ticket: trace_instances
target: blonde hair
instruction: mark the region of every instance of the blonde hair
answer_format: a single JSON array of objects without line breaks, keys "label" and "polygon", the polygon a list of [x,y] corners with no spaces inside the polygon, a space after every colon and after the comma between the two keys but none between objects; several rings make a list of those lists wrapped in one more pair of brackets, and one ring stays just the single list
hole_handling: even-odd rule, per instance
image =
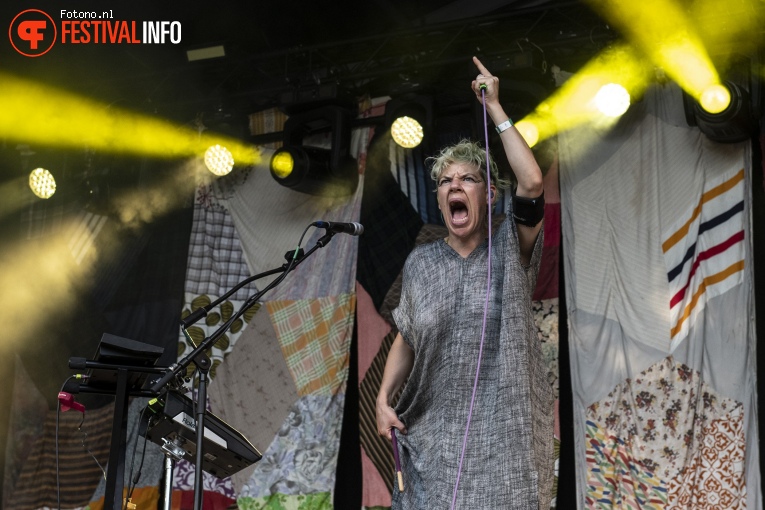
[{"label": "blonde hair", "polygon": [[[454,163],[463,163],[477,166],[480,170],[482,177],[486,180],[486,151],[476,142],[466,139],[462,139],[458,143],[444,148],[435,156],[427,157],[426,164],[432,164],[430,175],[433,180],[437,182],[440,175],[448,166]],[[500,179],[498,169],[493,157],[490,157],[490,169],[491,181],[498,189],[508,189],[511,185],[510,181],[505,179]],[[488,155],[492,156],[490,150]]]}]

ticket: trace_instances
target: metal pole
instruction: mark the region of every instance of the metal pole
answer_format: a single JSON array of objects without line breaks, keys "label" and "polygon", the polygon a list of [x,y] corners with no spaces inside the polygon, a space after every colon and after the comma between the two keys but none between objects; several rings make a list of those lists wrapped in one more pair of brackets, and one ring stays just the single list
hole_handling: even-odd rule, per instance
[{"label": "metal pole", "polygon": [[163,510],[171,510],[173,474],[174,466],[174,460],[168,455],[166,455],[164,465],[164,475],[163,498]]}]

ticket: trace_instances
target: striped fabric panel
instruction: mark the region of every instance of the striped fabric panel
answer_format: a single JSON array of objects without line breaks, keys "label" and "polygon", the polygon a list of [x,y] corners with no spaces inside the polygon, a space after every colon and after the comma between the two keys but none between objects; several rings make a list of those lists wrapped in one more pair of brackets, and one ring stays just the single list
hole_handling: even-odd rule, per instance
[{"label": "striped fabric panel", "polygon": [[647,469],[633,457],[630,447],[622,439],[612,435],[591,420],[586,421],[586,445],[587,480],[585,504],[587,508],[609,510],[613,508],[642,509],[651,509],[658,510],[666,508],[668,498],[666,483],[655,474]]},{"label": "striped fabric panel", "polygon": [[[383,340],[378,352],[360,384],[359,408],[360,430],[360,440],[363,448],[383,479],[389,491],[393,489],[394,461],[391,447],[391,443],[377,433],[376,416],[376,399],[380,386],[387,356],[397,332],[393,329]],[[394,398],[394,403],[398,400],[398,394]]]},{"label": "striped fabric panel", "polygon": [[[287,115],[282,112],[276,107],[249,115],[249,127],[251,135],[258,135],[282,131],[285,123],[287,119]],[[262,144],[263,147],[267,147],[272,149],[276,149],[282,146],[282,140],[269,143]]]},{"label": "striped fabric panel", "polygon": [[310,300],[288,301],[271,301],[266,304],[281,346],[284,357],[295,381],[299,395],[334,395],[344,387],[349,366],[349,352],[355,309],[355,293]]},{"label": "striped fabric panel", "polygon": [[[84,450],[83,442],[104,469],[108,461],[114,408],[112,404],[102,408],[87,411],[81,431],[77,430],[83,415],[72,411],[60,414],[59,437],[59,467],[62,508],[82,507],[88,503],[103,475],[95,459]],[[56,414],[55,410],[49,412],[46,418],[43,432],[27,458],[17,482],[7,500],[6,510],[39,508],[43,507],[56,508],[56,481],[55,440]],[[83,431],[88,435],[84,439]]]},{"label": "striped fabric panel", "polygon": [[687,334],[690,327],[709,299],[722,294],[742,282],[745,256],[744,179],[744,169],[734,172],[730,172],[706,184],[698,203],[688,215],[671,226],[663,237],[662,249],[664,254],[670,291],[671,349],[675,349]]},{"label": "striped fabric panel", "polygon": [[440,215],[434,190],[435,185],[424,162],[428,155],[421,146],[411,149],[406,149],[399,146],[391,139],[389,143],[389,157],[391,168],[391,172],[398,183],[402,191],[408,198],[412,207],[419,213],[423,223],[436,223]]}]

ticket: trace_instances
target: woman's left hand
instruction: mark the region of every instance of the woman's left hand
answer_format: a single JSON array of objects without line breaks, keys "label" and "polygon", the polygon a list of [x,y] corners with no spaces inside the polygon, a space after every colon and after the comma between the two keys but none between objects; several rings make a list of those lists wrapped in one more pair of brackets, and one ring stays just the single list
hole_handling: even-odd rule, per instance
[{"label": "woman's left hand", "polygon": [[[487,104],[494,103],[499,103],[498,92],[499,94],[499,79],[490,73],[477,57],[473,57],[473,61],[478,69],[480,74],[472,82],[472,88],[474,91],[479,102],[483,103],[484,95]],[[481,85],[485,86],[485,90],[483,94],[482,93]]]}]

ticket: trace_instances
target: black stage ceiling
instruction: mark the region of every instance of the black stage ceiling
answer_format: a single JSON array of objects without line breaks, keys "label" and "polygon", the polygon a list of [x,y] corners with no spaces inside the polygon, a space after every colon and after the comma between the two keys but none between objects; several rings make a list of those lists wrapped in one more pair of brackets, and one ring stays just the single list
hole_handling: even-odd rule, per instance
[{"label": "black stage ceiling", "polygon": [[[224,110],[245,114],[272,106],[284,107],[306,98],[344,94],[354,97],[394,94],[398,91],[448,89],[456,79],[464,87],[465,78],[475,74],[469,59],[474,53],[485,59],[491,70],[524,80],[549,81],[549,68],[554,65],[571,70],[577,68],[617,35],[582,3],[553,0],[500,0],[490,1],[458,0],[448,4],[432,0],[376,0],[350,3],[325,0],[306,2],[148,2],[111,2],[80,0],[65,5],[60,2],[2,2],[0,16],[8,25],[22,10],[34,8],[47,12],[59,26],[62,21],[61,11],[111,11],[114,21],[142,22],[179,21],[182,41],[177,44],[57,44],[46,54],[32,59],[19,54],[8,44],[1,45],[0,62],[2,69],[114,105],[185,122],[206,111]],[[220,45],[225,48],[225,57],[189,62],[186,51]]]}]

